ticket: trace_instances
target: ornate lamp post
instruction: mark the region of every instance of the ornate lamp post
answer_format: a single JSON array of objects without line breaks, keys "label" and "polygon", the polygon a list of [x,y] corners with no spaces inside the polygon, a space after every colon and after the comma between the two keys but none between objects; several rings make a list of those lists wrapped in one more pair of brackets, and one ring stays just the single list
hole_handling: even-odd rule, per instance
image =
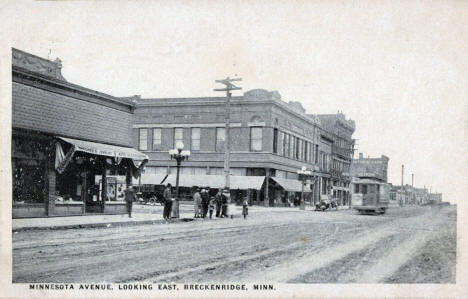
[{"label": "ornate lamp post", "polygon": [[176,147],[177,148],[169,150],[170,158],[176,160],[177,164],[176,187],[176,198],[178,201],[179,197],[179,177],[181,161],[187,160],[188,159],[190,155],[190,151],[183,151],[184,145],[182,142],[177,142]]},{"label": "ornate lamp post", "polygon": [[301,200],[300,203],[300,210],[305,210],[304,195],[304,188],[307,180],[312,177],[312,172],[309,170],[304,166],[299,170],[297,171],[299,178],[302,182]]}]

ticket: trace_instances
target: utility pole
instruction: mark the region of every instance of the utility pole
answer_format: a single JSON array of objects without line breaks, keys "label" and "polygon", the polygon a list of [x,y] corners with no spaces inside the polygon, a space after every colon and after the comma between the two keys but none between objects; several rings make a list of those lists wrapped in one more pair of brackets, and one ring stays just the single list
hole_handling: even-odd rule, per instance
[{"label": "utility pole", "polygon": [[401,180],[401,185],[403,188],[404,180],[404,165],[402,165],[402,169]]},{"label": "utility pole", "polygon": [[414,174],[412,174],[412,186],[414,189]]},{"label": "utility pole", "polygon": [[225,85],[225,88],[218,89],[214,89],[214,91],[226,91],[226,110],[225,108],[226,113],[225,136],[225,143],[224,150],[225,154],[224,161],[225,185],[225,188],[229,189],[230,187],[230,133],[229,135],[230,127],[230,108],[231,90],[240,90],[243,88],[238,87],[230,82],[242,81],[242,78],[232,78],[227,77],[226,79],[220,80],[215,80],[216,83],[220,83]]}]

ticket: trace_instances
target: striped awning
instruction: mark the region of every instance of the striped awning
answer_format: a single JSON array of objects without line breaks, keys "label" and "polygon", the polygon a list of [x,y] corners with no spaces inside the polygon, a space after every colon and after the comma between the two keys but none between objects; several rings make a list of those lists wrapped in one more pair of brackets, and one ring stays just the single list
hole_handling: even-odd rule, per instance
[{"label": "striped awning", "polygon": [[[225,188],[225,176],[221,175],[179,175],[179,186],[186,187],[195,187],[193,186],[208,188]],[[230,176],[230,189],[233,190],[238,189],[243,190],[252,189],[256,190],[260,190],[262,186],[266,176]],[[173,186],[177,185],[176,184],[176,174],[171,174],[162,182],[165,184],[169,183]]]},{"label": "striped awning", "polygon": [[131,160],[136,168],[143,167],[148,161],[148,156],[130,147],[124,147],[99,143],[57,136],[57,138],[72,145],[72,147],[66,155],[64,155],[60,143],[57,142],[56,149],[56,156],[55,167],[58,172],[62,173],[73,157],[76,152],[83,152],[101,156],[111,157],[117,160],[125,159],[126,158]]},{"label": "striped awning", "polygon": [[[297,192],[301,192],[302,190],[302,181],[290,179],[271,177],[274,181],[280,185],[285,191]],[[310,185],[311,184],[306,184],[304,187],[304,192],[311,192]]]}]

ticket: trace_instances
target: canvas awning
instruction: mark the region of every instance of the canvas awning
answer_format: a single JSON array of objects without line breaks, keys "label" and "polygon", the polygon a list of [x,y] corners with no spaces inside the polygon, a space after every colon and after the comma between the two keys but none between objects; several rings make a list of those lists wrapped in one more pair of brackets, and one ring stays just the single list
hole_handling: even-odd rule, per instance
[{"label": "canvas awning", "polygon": [[[191,187],[195,186],[200,187],[221,188],[225,188],[225,176],[219,175],[179,175],[179,186],[186,187]],[[260,190],[264,182],[265,176],[230,176],[230,190],[239,189],[244,190],[251,189]],[[176,186],[176,174],[171,174],[164,180],[164,184],[170,183],[172,186]]]},{"label": "canvas awning", "polygon": [[[297,192],[301,192],[302,190],[302,182],[298,180],[279,178],[275,177],[271,177],[274,181],[280,185],[285,191]],[[306,184],[304,187],[304,192],[311,192],[310,188],[310,184]]]},{"label": "canvas awning", "polygon": [[158,185],[162,184],[162,183],[167,176],[167,174],[150,174],[142,173],[140,178],[136,179],[133,179],[133,185],[143,184],[141,185],[147,184],[154,185]]},{"label": "canvas awning", "polygon": [[134,149],[135,148],[117,146],[80,140],[76,139],[61,137],[58,136],[57,138],[72,145],[72,149],[64,156],[60,143],[57,143],[56,152],[56,160],[55,167],[58,172],[62,173],[72,158],[75,152],[83,152],[97,155],[110,157],[114,158],[118,161],[125,158],[130,159],[136,168],[140,168],[146,164],[148,160],[148,156]]}]

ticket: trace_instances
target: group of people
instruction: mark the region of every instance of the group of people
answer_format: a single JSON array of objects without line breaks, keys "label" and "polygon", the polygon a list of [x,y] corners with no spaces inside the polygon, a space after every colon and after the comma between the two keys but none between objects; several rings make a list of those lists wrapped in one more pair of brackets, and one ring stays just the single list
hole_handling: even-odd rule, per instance
[{"label": "group of people", "polygon": [[[233,211],[228,211],[230,201],[230,193],[228,189],[219,189],[217,194],[213,197],[210,198],[208,190],[203,188],[204,189],[197,188],[193,196],[194,202],[194,206],[195,218],[206,218],[208,213],[210,220],[213,216],[214,211],[215,213],[215,217],[220,218],[226,218],[233,215],[232,214]],[[248,212],[248,203],[247,199],[244,199],[243,204],[243,212],[244,220],[247,216]]]},{"label": "group of people", "polygon": [[194,206],[195,218],[206,218],[209,212],[210,220],[213,216],[213,212],[216,211],[215,217],[222,218],[228,217],[228,205],[230,202],[230,195],[228,189],[219,189],[218,193],[213,197],[210,198],[209,193],[207,189],[203,189],[197,188],[193,196],[194,202]]},{"label": "group of people", "polygon": [[[227,215],[232,215],[232,210],[229,214],[228,207],[230,200],[230,193],[228,189],[219,189],[217,194],[213,197],[210,198],[208,189],[203,189],[197,188],[193,196],[194,204],[195,218],[205,218],[209,215],[210,220],[213,216],[214,211],[217,218],[225,218],[230,217]],[[173,217],[178,217],[178,206],[172,194],[172,185],[168,183],[163,193],[163,200],[164,206],[163,213],[163,217],[166,221]],[[132,205],[133,201],[137,201],[135,189],[131,185],[124,191],[128,214],[131,219]],[[242,203],[243,207],[242,212],[244,219],[248,216],[248,202],[245,198]]]}]

